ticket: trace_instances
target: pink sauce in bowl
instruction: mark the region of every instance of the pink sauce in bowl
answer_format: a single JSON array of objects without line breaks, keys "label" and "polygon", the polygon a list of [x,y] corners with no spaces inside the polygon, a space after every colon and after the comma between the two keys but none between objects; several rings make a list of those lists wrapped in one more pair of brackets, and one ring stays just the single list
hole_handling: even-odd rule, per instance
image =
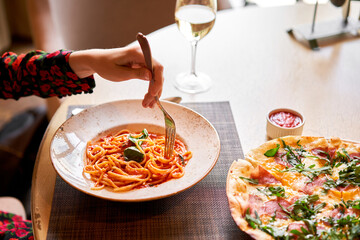
[{"label": "pink sauce in bowl", "polygon": [[303,115],[297,111],[292,109],[284,108],[278,108],[274,109],[267,114],[267,120],[266,131],[268,138],[272,139],[280,137],[293,135],[295,136],[302,135],[303,128],[305,123],[305,119]]},{"label": "pink sauce in bowl", "polygon": [[269,118],[272,123],[278,126],[286,128],[294,128],[298,126],[302,123],[302,118],[292,113],[283,111],[279,111],[281,112],[276,112],[270,115]]}]

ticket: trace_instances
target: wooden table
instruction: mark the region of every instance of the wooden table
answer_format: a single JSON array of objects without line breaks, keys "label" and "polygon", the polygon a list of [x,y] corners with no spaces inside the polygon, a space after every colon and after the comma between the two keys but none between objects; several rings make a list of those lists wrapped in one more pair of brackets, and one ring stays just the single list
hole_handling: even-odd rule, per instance
[{"label": "wooden table", "polygon": [[[153,54],[165,67],[165,83],[162,97],[181,96],[185,102],[229,101],[231,106],[244,153],[266,141],[266,114],[272,109],[280,107],[294,108],[302,113],[306,119],[303,135],[326,136],[336,136],[347,139],[360,140],[360,39],[352,38],[345,40],[320,43],[321,51],[313,51],[289,36],[286,30],[296,25],[311,22],[314,6],[301,4],[301,5],[271,8],[259,8],[253,7],[219,12],[214,28],[207,37],[200,41],[198,48],[197,69],[210,75],[213,80],[213,87],[207,92],[195,95],[185,94],[175,89],[172,81],[176,74],[190,69],[190,45],[180,33],[175,25],[161,29],[148,36]],[[46,239],[56,174],[49,159],[49,146],[54,132],[66,119],[68,105],[97,104],[122,99],[142,98],[147,89],[147,83],[137,80],[116,84],[104,80],[96,76],[97,86],[93,94],[74,96],[65,101],[51,120],[40,147],[34,172],[32,194],[32,217],[36,239]],[[317,22],[341,17],[341,9],[328,5],[319,5]],[[359,12],[358,4],[354,6],[350,15],[356,17]]]}]

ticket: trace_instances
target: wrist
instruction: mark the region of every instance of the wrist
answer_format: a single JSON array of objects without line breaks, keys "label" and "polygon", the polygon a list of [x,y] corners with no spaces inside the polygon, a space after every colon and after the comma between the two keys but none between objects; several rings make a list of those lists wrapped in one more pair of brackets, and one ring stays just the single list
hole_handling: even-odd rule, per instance
[{"label": "wrist", "polygon": [[92,67],[93,57],[94,54],[92,52],[95,50],[79,50],[81,51],[76,51],[70,54],[69,60],[69,64],[71,68],[74,72],[79,78],[83,78],[88,77],[94,74],[95,72]]}]

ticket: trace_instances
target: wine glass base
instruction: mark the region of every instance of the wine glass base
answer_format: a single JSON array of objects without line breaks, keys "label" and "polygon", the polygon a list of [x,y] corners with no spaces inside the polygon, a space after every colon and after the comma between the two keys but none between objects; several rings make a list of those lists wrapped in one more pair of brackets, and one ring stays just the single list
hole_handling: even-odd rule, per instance
[{"label": "wine glass base", "polygon": [[198,93],[207,91],[212,86],[212,82],[211,78],[207,75],[203,73],[197,73],[196,75],[188,73],[182,73],[178,75],[177,75],[174,83],[176,88],[181,91],[188,93]]}]

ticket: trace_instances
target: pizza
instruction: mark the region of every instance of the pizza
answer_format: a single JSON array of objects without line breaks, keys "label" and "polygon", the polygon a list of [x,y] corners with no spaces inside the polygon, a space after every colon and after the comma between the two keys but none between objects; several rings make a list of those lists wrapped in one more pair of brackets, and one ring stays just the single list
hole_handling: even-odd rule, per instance
[{"label": "pizza", "polygon": [[231,214],[237,225],[254,239],[360,239],[360,144],[336,138],[310,137],[303,136],[289,136],[269,141],[250,151],[245,158],[233,162],[228,173],[226,190]]}]

